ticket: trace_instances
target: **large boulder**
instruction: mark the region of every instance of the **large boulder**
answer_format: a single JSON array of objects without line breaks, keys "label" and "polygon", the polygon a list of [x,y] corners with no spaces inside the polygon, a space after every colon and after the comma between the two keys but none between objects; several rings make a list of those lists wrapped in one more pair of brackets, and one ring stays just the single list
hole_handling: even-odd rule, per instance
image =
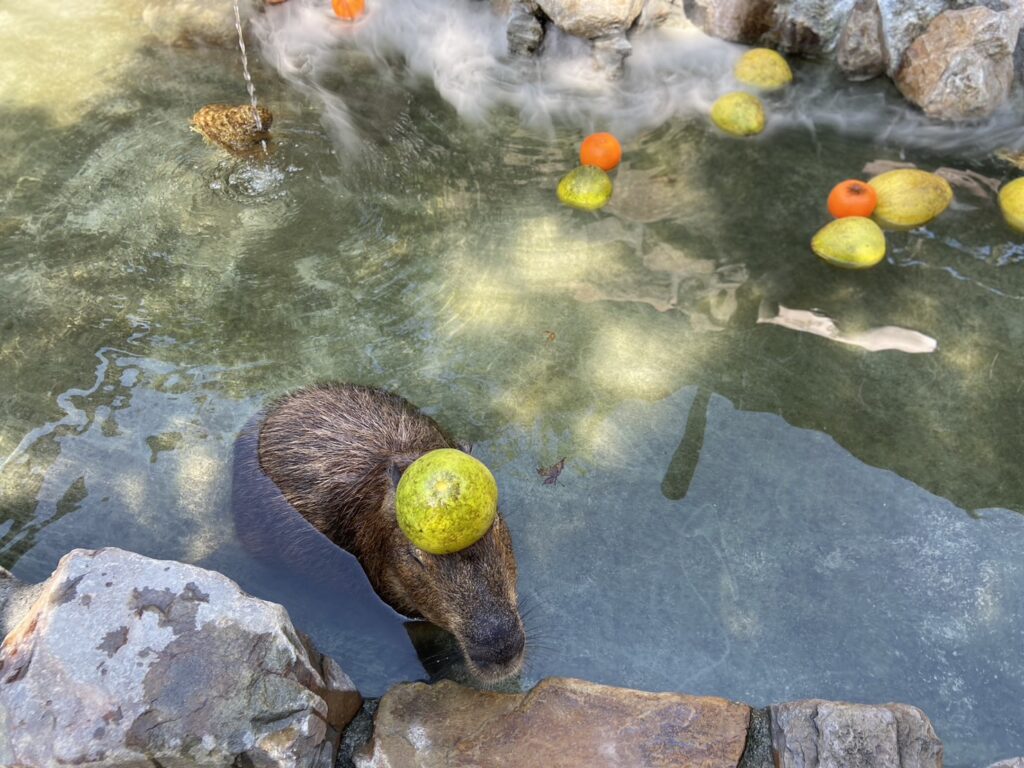
[{"label": "large boulder", "polygon": [[1017,45],[1022,20],[1019,10],[997,11],[981,6],[962,10],[946,11],[934,19],[925,33],[916,39],[907,51],[896,79],[897,85],[906,98],[932,117],[949,120],[983,119],[994,113],[1009,98],[1014,76],[1014,51]]},{"label": "large boulder", "polygon": [[470,689],[448,681],[431,686],[419,683],[397,686],[383,697],[376,715],[373,740],[355,760],[357,768],[400,766],[404,768],[491,768],[533,765],[547,768],[699,765],[705,768],[736,768],[744,750],[750,716],[750,707],[720,699],[669,693],[647,693],[561,678],[545,679],[527,694],[492,693]]},{"label": "large boulder", "polygon": [[117,549],[75,550],[64,557],[0,646],[0,765],[31,767],[70,765],[115,767],[163,765],[331,768],[342,730],[358,710],[362,699],[337,664],[317,651],[295,631],[283,607],[248,596],[236,584],[220,574],[179,563],[154,560]]},{"label": "large boulder", "polygon": [[813,56],[831,51],[835,46],[845,20],[856,0],[836,0],[830,3],[817,0],[686,0],[687,15],[708,34],[728,40],[750,44],[769,45],[785,52]]},{"label": "large boulder", "polygon": [[814,56],[837,54],[845,49],[843,56],[858,59],[857,75],[862,78],[860,59],[871,58],[870,70],[876,68],[878,56],[882,56],[885,71],[892,76],[899,70],[905,50],[938,14],[950,8],[959,7],[960,0],[839,0],[830,3],[819,0],[685,0],[687,15],[707,34],[724,39],[747,44],[768,45],[790,53]]},{"label": "large boulder", "polygon": [[628,30],[640,14],[644,6],[644,0],[536,0],[540,7],[556,26],[568,33],[580,37],[590,39],[605,37]]},{"label": "large boulder", "polygon": [[946,10],[957,6],[957,0],[878,0],[884,37],[883,43],[885,54],[886,74],[894,78],[901,67],[905,53],[914,40],[925,31],[932,20]]},{"label": "large boulder", "polygon": [[943,747],[926,716],[916,708],[902,704],[866,705],[814,700],[805,700],[771,706],[771,728],[775,765],[779,768],[942,768]]}]

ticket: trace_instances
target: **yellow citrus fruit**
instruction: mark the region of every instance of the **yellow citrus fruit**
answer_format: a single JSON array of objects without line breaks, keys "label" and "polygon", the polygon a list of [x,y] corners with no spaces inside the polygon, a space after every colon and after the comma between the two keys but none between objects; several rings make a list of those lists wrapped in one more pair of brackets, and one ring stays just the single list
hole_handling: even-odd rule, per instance
[{"label": "yellow citrus fruit", "polygon": [[422,455],[404,472],[398,484],[395,503],[399,526],[412,543],[424,551],[437,555],[449,554],[465,549],[480,539],[492,525],[497,513],[498,489],[493,475],[483,463],[464,452],[454,449],[438,449]]},{"label": "yellow citrus fruit", "polygon": [[764,130],[766,121],[763,105],[757,97],[744,92],[734,92],[725,95],[718,99],[712,107],[711,116],[714,123],[722,130],[730,134],[738,136],[749,136],[758,134]]},{"label": "yellow citrus fruit", "polygon": [[1024,176],[1007,183],[999,192],[999,204],[1005,219],[1010,226],[1019,231],[1024,232]]},{"label": "yellow citrus fruit", "polygon": [[916,169],[899,169],[883,173],[871,179],[868,183],[877,193],[878,202],[873,217],[884,226],[899,228],[913,228],[927,223],[947,209],[953,198],[953,190],[946,180],[932,173]]},{"label": "yellow citrus fruit", "polygon": [[740,58],[734,69],[734,75],[739,82],[752,87],[767,91],[776,90],[784,87],[792,82],[793,78],[792,72],[784,57],[774,50],[760,48],[749,51]]},{"label": "yellow citrus fruit", "polygon": [[829,263],[843,268],[860,269],[874,266],[884,258],[886,251],[885,235],[879,226],[869,218],[852,216],[835,220],[824,227],[812,239],[812,249],[816,255]]},{"label": "yellow citrus fruit", "polygon": [[571,207],[587,211],[595,211],[604,206],[610,200],[613,190],[612,181],[606,172],[600,168],[590,165],[582,165],[569,173],[560,180],[557,190],[557,196],[562,203]]}]

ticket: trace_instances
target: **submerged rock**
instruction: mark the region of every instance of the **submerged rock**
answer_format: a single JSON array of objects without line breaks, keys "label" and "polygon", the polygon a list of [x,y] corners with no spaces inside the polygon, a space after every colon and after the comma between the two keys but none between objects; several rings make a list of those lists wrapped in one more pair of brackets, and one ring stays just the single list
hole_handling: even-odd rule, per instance
[{"label": "submerged rock", "polygon": [[[142,12],[143,21],[154,35],[164,44],[189,47],[199,45],[211,45],[219,47],[237,47],[238,41],[232,2],[211,3],[206,0],[147,0]],[[255,5],[254,0],[239,0],[241,19],[245,19],[252,14]]]},{"label": "submerged rock", "polygon": [[272,114],[263,106],[258,107],[259,125],[254,118],[253,109],[250,105],[235,106],[219,104],[213,104],[202,107],[192,118],[190,127],[207,139],[234,153],[245,153],[252,152],[259,148],[262,142],[268,141],[270,137],[269,131],[273,120]]},{"label": "submerged rock", "polygon": [[26,584],[13,577],[11,573],[0,566],[0,636],[5,636],[16,626],[31,607],[43,589],[43,585],[34,585]]},{"label": "submerged rock", "polygon": [[942,768],[943,747],[926,716],[917,708],[903,704],[865,705],[813,700],[806,700],[771,706],[771,727],[775,763],[778,768],[936,768]]},{"label": "submerged rock", "polygon": [[357,767],[398,766],[409,768],[541,766],[545,768],[700,765],[704,768],[736,768],[744,749],[750,717],[750,707],[718,698],[698,697],[672,693],[648,693],[562,678],[549,678],[525,694],[498,693],[475,690],[447,681],[431,686],[420,683],[397,686],[382,698],[376,715],[373,740],[355,760]]},{"label": "submerged rock", "polygon": [[506,31],[509,50],[510,54],[523,56],[535,53],[543,42],[544,34],[544,27],[535,10],[524,3],[517,3],[511,10]]},{"label": "submerged rock", "polygon": [[117,549],[71,551],[39,590],[38,598],[0,645],[0,765],[40,766],[88,764],[94,766],[156,765],[314,767],[331,768],[342,730],[359,709],[361,697],[336,663],[299,636],[282,607],[248,596],[223,575],[180,563],[154,560]]},{"label": "submerged rock", "polygon": [[999,12],[983,7],[943,12],[932,22],[925,33],[915,40],[907,51],[895,82],[904,96],[931,117],[950,120],[982,119],[992,115],[1009,97],[1014,75],[1014,54],[1021,27],[1020,11]]}]

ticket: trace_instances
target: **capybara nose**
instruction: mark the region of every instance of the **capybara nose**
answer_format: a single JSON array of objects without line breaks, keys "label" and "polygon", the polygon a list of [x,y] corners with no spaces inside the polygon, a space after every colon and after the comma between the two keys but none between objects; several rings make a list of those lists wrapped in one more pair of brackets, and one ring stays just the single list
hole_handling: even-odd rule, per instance
[{"label": "capybara nose", "polygon": [[483,672],[497,676],[502,674],[507,675],[516,673],[525,645],[525,635],[520,621],[514,615],[503,617],[488,617],[475,621],[464,638],[467,654],[472,662]]}]

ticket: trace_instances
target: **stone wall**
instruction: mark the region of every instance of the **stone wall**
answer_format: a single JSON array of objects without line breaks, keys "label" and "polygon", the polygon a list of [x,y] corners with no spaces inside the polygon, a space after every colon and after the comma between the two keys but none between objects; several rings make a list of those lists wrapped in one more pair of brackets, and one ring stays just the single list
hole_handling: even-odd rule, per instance
[{"label": "stone wall", "polygon": [[[629,31],[645,26],[690,23],[709,35],[734,42],[775,48],[787,54],[830,60],[853,81],[885,75],[891,77],[908,100],[938,120],[983,120],[1007,103],[1015,78],[1019,86],[1024,53],[1020,32],[1024,17],[1024,4],[1018,0],[971,2],[964,0],[644,0],[601,0],[583,3],[578,0],[549,0],[511,3],[496,0],[498,10],[517,20],[510,30],[510,48],[517,53],[537,51],[547,24],[593,41],[597,61],[615,75],[630,52]],[[529,47],[519,42],[527,19],[530,26]]]},{"label": "stone wall", "polygon": [[[0,568],[0,613],[7,633],[0,648],[0,764],[32,768],[66,765],[118,768],[140,765],[255,766],[262,768],[331,768],[337,758],[339,768],[515,768],[534,764],[548,768],[685,768],[942,768],[943,747],[924,712],[904,704],[867,705],[813,700],[791,702],[762,709],[716,697],[637,691],[566,678],[547,678],[525,693],[480,690],[451,682],[398,684],[380,700],[364,702],[338,664],[320,653],[292,625],[283,607],[253,598],[218,573],[175,562],[154,560],[117,549],[71,551],[43,585],[23,585]],[[1010,758],[991,768],[1024,768],[1024,758]]]}]

